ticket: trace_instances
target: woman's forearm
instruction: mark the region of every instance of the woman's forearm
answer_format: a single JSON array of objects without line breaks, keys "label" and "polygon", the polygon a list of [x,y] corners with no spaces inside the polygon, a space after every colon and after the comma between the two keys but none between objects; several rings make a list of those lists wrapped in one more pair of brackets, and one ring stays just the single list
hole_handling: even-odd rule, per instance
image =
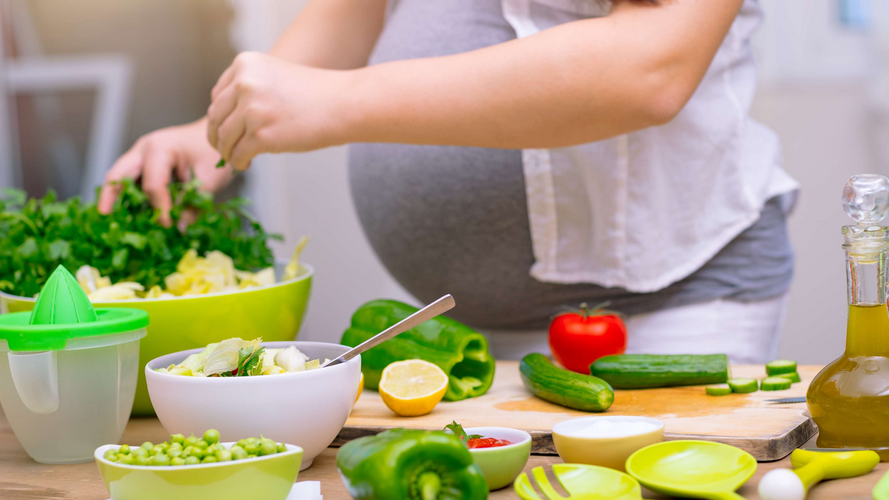
[{"label": "woman's forearm", "polygon": [[351,72],[351,90],[343,99],[344,125],[340,142],[390,142],[512,148],[557,147],[599,140],[668,121],[678,113],[697,88],[743,1],[739,0],[663,0],[658,6],[619,3],[610,16],[565,24],[522,39],[455,56],[392,62]]},{"label": "woman's forearm", "polygon": [[330,69],[353,69],[366,65],[369,56],[382,29],[385,16],[386,0],[310,0],[271,50],[269,54],[297,64]]}]

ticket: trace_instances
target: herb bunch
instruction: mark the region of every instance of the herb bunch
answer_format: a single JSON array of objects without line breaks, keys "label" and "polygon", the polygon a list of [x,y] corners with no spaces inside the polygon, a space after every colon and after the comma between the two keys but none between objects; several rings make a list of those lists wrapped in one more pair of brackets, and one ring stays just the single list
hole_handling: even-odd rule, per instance
[{"label": "herb bunch", "polygon": [[[273,254],[266,244],[269,239],[281,239],[280,235],[266,233],[258,221],[244,209],[248,202],[240,198],[216,204],[209,193],[198,190],[199,181],[171,184],[169,188],[174,202],[170,213],[173,224],[168,228],[159,225],[159,211],[151,207],[148,198],[132,180],[125,179],[111,215],[99,214],[95,203],[82,203],[78,196],[61,202],[51,190],[41,199],[27,199],[23,191],[5,188],[0,195],[0,289],[11,294],[30,297],[37,294],[51,272],[60,264],[73,273],[83,265],[93,266],[114,283],[121,281],[135,281],[148,288],[163,284],[164,277],[176,271],[176,265],[187,250],[194,249],[201,255],[214,249],[231,256],[237,269],[253,271],[273,265]],[[181,232],[177,227],[186,210],[192,210],[197,218]]]}]

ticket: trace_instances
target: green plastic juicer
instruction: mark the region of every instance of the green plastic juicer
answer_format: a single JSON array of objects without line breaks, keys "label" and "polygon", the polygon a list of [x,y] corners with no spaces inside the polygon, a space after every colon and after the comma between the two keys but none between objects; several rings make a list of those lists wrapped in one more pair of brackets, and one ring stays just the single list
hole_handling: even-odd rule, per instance
[{"label": "green plastic juicer", "polygon": [[29,455],[38,462],[55,464],[92,461],[94,449],[104,444],[118,442],[128,421],[133,402],[138,372],[139,340],[145,336],[149,319],[147,313],[141,310],[120,308],[95,309],[73,276],[60,265],[49,278],[39,294],[33,311],[0,315],[0,402],[16,436]]}]

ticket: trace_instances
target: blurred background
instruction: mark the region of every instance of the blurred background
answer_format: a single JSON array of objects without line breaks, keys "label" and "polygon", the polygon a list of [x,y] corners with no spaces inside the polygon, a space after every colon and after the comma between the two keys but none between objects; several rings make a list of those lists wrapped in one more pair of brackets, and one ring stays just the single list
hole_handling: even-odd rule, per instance
[{"label": "blurred background", "polygon": [[[238,51],[267,50],[305,2],[299,0],[0,0],[0,93],[10,97],[0,100],[0,186],[18,186],[39,197],[50,187],[65,197],[79,194],[89,198],[116,157],[142,135],[157,128],[192,121],[206,112],[210,88]],[[755,39],[761,78],[753,115],[778,133],[783,142],[785,169],[802,183],[801,198],[790,220],[791,237],[797,253],[797,266],[781,353],[805,363],[825,363],[842,352],[846,318],[845,283],[840,227],[848,221],[840,205],[840,192],[847,178],[854,173],[889,173],[889,2],[882,0],[761,0],[767,20]],[[285,241],[274,248],[279,258],[286,258],[300,235],[310,234],[313,240],[303,255],[318,270],[311,301],[300,339],[338,341],[352,311],[366,300],[383,296],[416,303],[381,267],[363,235],[348,192],[345,147],[309,153],[259,157],[241,183],[230,188],[254,200],[253,209],[269,230],[285,234]]]}]

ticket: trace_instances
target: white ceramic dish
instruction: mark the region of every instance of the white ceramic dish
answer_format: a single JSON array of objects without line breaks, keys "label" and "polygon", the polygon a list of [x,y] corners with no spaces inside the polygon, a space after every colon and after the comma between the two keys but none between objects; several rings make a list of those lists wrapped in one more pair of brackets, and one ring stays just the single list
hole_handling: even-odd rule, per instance
[{"label": "white ceramic dish", "polygon": [[[218,430],[225,441],[262,436],[281,442],[292,443],[304,448],[301,470],[310,466],[314,458],[329,446],[342,428],[355,402],[359,390],[361,361],[360,355],[345,363],[320,369],[276,375],[245,377],[189,377],[158,373],[154,369],[176,364],[203,349],[193,349],[156,358],[147,364],[145,374],[152,403],[163,426],[171,434],[198,435],[211,428]],[[293,345],[312,359],[334,358],[348,351],[349,347],[331,343],[292,341],[262,343],[268,348],[282,348]]]},{"label": "white ceramic dish", "polygon": [[[601,466],[624,471],[627,458],[636,451],[647,446],[664,441],[664,422],[653,418],[632,416],[592,416],[571,419],[555,424],[552,429],[553,442],[559,455],[564,462]],[[587,437],[581,434],[584,429],[602,419],[612,422],[646,422],[654,425],[653,429],[643,432],[620,436]]]}]

